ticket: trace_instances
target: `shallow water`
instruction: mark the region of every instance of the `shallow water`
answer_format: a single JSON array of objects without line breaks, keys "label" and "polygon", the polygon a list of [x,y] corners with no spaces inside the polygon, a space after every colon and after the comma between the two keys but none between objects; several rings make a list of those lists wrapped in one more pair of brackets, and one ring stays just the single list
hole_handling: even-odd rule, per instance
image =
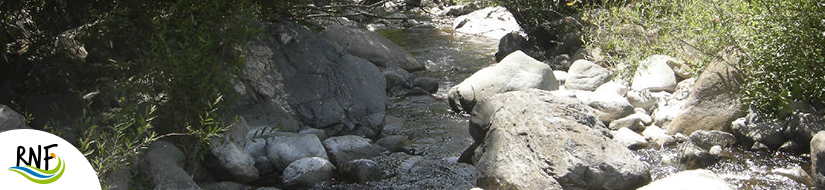
[{"label": "shallow water", "polygon": [[[475,167],[465,164],[456,163],[457,158],[472,142],[468,129],[468,116],[451,112],[445,100],[447,90],[480,69],[493,62],[493,55],[497,49],[497,40],[480,37],[457,34],[449,29],[414,28],[401,30],[384,30],[379,32],[412,53],[418,61],[426,63],[427,71],[412,73],[416,76],[427,76],[439,80],[439,90],[434,96],[412,96],[391,98],[388,104],[388,115],[396,116],[406,120],[403,127],[385,130],[382,135],[406,135],[413,141],[414,155],[399,153],[375,158],[380,164],[397,166],[392,168],[385,168],[385,180],[363,184],[351,184],[332,182],[319,186],[323,189],[471,189],[475,183]],[[722,160],[716,164],[707,168],[713,171],[739,189],[809,189],[809,187],[788,177],[772,173],[773,169],[800,166],[806,170],[810,170],[809,158],[779,153],[755,152],[732,148],[731,152],[732,158]],[[640,159],[650,165],[651,176],[655,180],[686,169],[678,164],[667,164],[661,160],[675,156],[676,152],[673,148],[656,149],[649,148],[636,151]]]}]

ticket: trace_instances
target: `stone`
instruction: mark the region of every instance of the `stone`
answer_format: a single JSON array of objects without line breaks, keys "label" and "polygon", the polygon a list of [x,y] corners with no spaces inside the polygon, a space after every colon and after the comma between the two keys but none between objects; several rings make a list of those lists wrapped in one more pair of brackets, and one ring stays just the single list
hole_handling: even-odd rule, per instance
[{"label": "stone", "polygon": [[763,151],[763,152],[771,150],[771,148],[766,145],[759,142],[755,142],[750,148],[749,150],[754,151]]},{"label": "stone", "polygon": [[306,128],[301,130],[297,133],[302,135],[304,134],[308,134],[315,135],[321,141],[322,141],[328,138],[330,136],[324,130],[312,128]]},{"label": "stone", "polygon": [[679,163],[683,164],[687,169],[695,169],[704,168],[710,166],[714,164],[718,161],[716,157],[705,150],[689,141],[688,142],[680,143],[678,146],[678,155]]},{"label": "stone", "polygon": [[366,59],[380,67],[386,67],[386,65],[393,65],[410,72],[424,70],[426,69],[424,64],[417,61],[412,54],[388,39],[376,33],[364,30],[337,25],[333,25],[328,27],[317,35],[323,38],[335,42],[344,48],[347,53]]},{"label": "stone", "polygon": [[714,145],[718,145],[724,148],[730,148],[736,143],[736,139],[733,134],[721,131],[714,130],[710,131],[698,130],[689,135],[690,140],[696,145],[704,149],[708,149]]},{"label": "stone", "polygon": [[600,93],[584,91],[576,91],[576,98],[592,108],[598,113],[600,121],[604,123],[608,124],[613,121],[627,116],[633,113],[634,109],[627,100],[627,99],[623,97],[616,94],[610,93]]},{"label": "stone", "polygon": [[565,83],[565,82],[567,79],[569,74],[565,71],[555,70],[553,71],[555,78],[556,76],[557,81],[561,82],[559,83],[561,84]]},{"label": "stone", "polygon": [[406,77],[399,73],[394,71],[384,71],[383,73],[386,80],[386,87],[387,91],[388,91],[394,87],[400,87],[405,88],[408,86]]},{"label": "stone", "polygon": [[266,149],[267,141],[263,138],[255,138],[245,141],[244,146],[244,151],[250,155],[254,161],[254,165],[257,170],[261,176],[268,174],[276,170],[273,164],[267,156]]},{"label": "stone", "polygon": [[221,181],[223,182],[218,182],[214,183],[206,184],[202,186],[202,189],[207,190],[248,190],[252,188],[250,187],[239,183],[227,181]]},{"label": "stone", "polygon": [[384,137],[379,140],[378,140],[376,144],[385,148],[389,151],[392,152],[407,152],[409,153],[412,149],[412,145],[409,139],[407,136],[401,135],[391,135],[393,136],[388,136]]},{"label": "stone", "polygon": [[462,5],[458,5],[450,6],[446,8],[446,15],[449,16],[459,16],[468,14],[479,9],[479,8],[478,4],[472,2]]},{"label": "stone", "polygon": [[349,182],[358,183],[363,183],[371,181],[376,181],[380,180],[383,176],[383,172],[381,170],[379,165],[374,161],[367,159],[358,159],[347,162],[343,164],[338,167],[338,175],[341,180]]},{"label": "stone", "polygon": [[742,74],[734,65],[738,63],[739,58],[738,53],[732,53],[722,52],[720,55],[724,60],[715,60],[711,62],[697,80],[691,92],[686,101],[684,112],[675,117],[673,121],[666,127],[670,134],[681,133],[691,133],[697,130],[718,130],[727,132],[731,131],[730,123],[737,118],[744,116],[746,112],[741,98],[743,93],[744,80]]},{"label": "stone", "polygon": [[812,139],[810,142],[810,149],[812,169],[811,174],[814,180],[817,189],[825,189],[825,131],[821,131],[812,137]]},{"label": "stone", "polygon": [[637,116],[633,115],[629,115],[629,116],[615,120],[610,122],[609,127],[612,130],[618,130],[622,128],[625,128],[633,131],[637,131],[642,132],[645,128],[641,120],[642,119]]},{"label": "stone", "polygon": [[514,17],[506,8],[499,6],[494,7],[490,7],[475,11],[465,15],[457,17],[453,22],[453,28],[458,32],[467,34],[485,36],[494,39],[500,39],[507,34],[513,32],[521,32],[523,31]]},{"label": "stone", "polygon": [[[731,129],[734,135],[739,136],[739,139],[743,139],[747,146],[751,143],[757,142],[766,146],[770,149],[775,149],[782,145],[786,141],[783,132],[785,129],[785,122],[777,120],[770,120],[758,121],[752,120],[749,123],[746,118],[740,118],[731,122]],[[755,114],[749,114],[749,117],[756,117]],[[751,123],[753,122],[759,122],[757,123]]]},{"label": "stone", "polygon": [[566,89],[577,90],[593,91],[600,86],[605,83],[609,81],[611,77],[608,70],[587,60],[576,60],[570,67],[568,71],[568,77],[565,83]]},{"label": "stone", "polygon": [[232,108],[246,118],[250,126],[279,126],[280,131],[295,132],[303,126],[323,129],[333,135],[357,134],[367,136],[375,136],[381,132],[380,124],[385,114],[386,106],[386,81],[380,71],[372,62],[349,54],[341,47],[327,40],[317,36],[305,28],[286,21],[279,21],[274,23],[261,23],[262,35],[253,41],[246,47],[243,74],[235,88],[245,99]]},{"label": "stone", "polygon": [[405,120],[401,118],[389,115],[387,115],[382,123],[384,131],[389,130],[399,129],[403,127],[404,126],[404,122]]},{"label": "stone", "polygon": [[0,132],[2,132],[17,129],[30,129],[26,124],[26,118],[21,115],[9,107],[5,105],[0,104]]},{"label": "stone", "polygon": [[290,186],[311,187],[320,182],[331,180],[334,174],[335,166],[324,158],[314,157],[307,157],[295,161],[289,164],[283,172],[283,185]]},{"label": "stone", "polygon": [[339,165],[357,159],[367,159],[381,155],[381,152],[370,144],[370,140],[364,138],[359,136],[348,135],[346,136],[331,137],[323,141],[323,145],[326,149],[332,163]]},{"label": "stone", "polygon": [[818,115],[813,113],[796,111],[791,114],[787,120],[786,125],[785,136],[797,142],[810,142],[814,135],[820,131],[825,131],[825,117],[821,114]]},{"label": "stone", "polygon": [[142,160],[141,167],[141,171],[148,175],[151,182],[155,185],[153,189],[158,190],[174,190],[178,189],[189,190],[199,190],[201,189],[188,173],[183,169],[185,158],[183,152],[174,145],[164,141],[154,141],[149,147]]},{"label": "stone", "polygon": [[632,150],[636,150],[644,148],[648,146],[647,140],[641,135],[627,128],[620,128],[613,136],[613,140],[621,145],[626,147]]},{"label": "stone", "polygon": [[626,94],[629,103],[635,108],[639,108],[643,109],[647,111],[652,111],[653,108],[657,106],[658,102],[656,98],[651,95],[650,91],[645,89],[640,91],[632,90],[628,91]]},{"label": "stone", "polygon": [[601,95],[606,95],[619,96],[624,97],[628,91],[628,87],[624,85],[619,82],[610,81],[599,86],[594,92],[595,93]]},{"label": "stone", "polygon": [[613,142],[602,132],[605,128],[593,110],[575,99],[555,96],[548,92],[534,89],[516,91],[499,94],[476,106],[470,119],[470,131],[476,143],[480,143],[473,156],[473,162],[477,167],[477,187],[487,189],[633,189],[649,182],[651,178],[647,165],[635,158],[634,152]]},{"label": "stone", "polygon": [[317,157],[327,159],[328,156],[321,142],[317,136],[309,134],[300,135],[294,134],[284,134],[277,136],[267,138],[265,152],[266,152],[266,156],[275,167],[277,171],[282,171],[291,163],[302,158],[313,157]]},{"label": "stone", "polygon": [[227,140],[213,140],[210,144],[210,154],[204,160],[206,166],[211,172],[213,176],[220,180],[230,180],[245,183],[253,181],[258,179],[260,175],[259,172],[255,166],[255,161],[252,156],[245,151],[245,149],[240,147],[236,144]]},{"label": "stone", "polygon": [[668,63],[669,62],[677,62],[676,59],[665,55],[654,55],[639,62],[638,66],[634,75],[631,87],[635,91],[648,90],[652,92],[663,91],[674,92],[676,87],[677,80],[674,72]]},{"label": "stone", "polygon": [[815,187],[815,183],[812,177],[800,166],[793,166],[795,167],[787,168],[776,168],[770,171],[771,174],[775,174],[784,176],[803,184],[807,185],[809,187]]},{"label": "stone", "polygon": [[495,55],[496,62],[500,62],[505,57],[510,54],[516,51],[520,50],[524,50],[527,46],[527,39],[519,33],[515,32],[511,32],[503,36],[500,40],[498,46],[498,50]]},{"label": "stone", "polygon": [[412,87],[417,87],[422,89],[426,91],[431,94],[433,94],[437,92],[439,88],[439,84],[437,80],[433,78],[429,77],[419,77],[414,79],[412,83]]},{"label": "stone", "polygon": [[677,190],[735,190],[734,186],[727,182],[712,171],[703,169],[696,170],[688,170],[679,172],[658,180],[654,181],[649,184],[638,189],[640,190],[663,190],[661,189]]},{"label": "stone", "polygon": [[551,68],[545,64],[530,57],[521,51],[517,51],[507,56],[500,62],[492,66],[481,69],[457,85],[453,86],[448,92],[448,101],[453,111],[457,112],[461,111],[470,112],[477,103],[482,101],[497,94],[510,91],[533,88],[550,91],[557,90],[559,85],[554,76]]}]

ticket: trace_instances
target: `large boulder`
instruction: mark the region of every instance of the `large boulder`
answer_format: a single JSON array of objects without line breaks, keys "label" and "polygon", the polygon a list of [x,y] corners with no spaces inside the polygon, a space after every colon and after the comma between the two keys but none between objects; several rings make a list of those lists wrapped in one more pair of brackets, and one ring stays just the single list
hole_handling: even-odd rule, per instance
[{"label": "large boulder", "polygon": [[319,182],[331,180],[334,174],[335,166],[324,158],[314,157],[307,157],[290,163],[283,173],[283,184],[289,186],[310,187]]},{"label": "large boulder", "polygon": [[727,132],[731,131],[730,125],[732,121],[745,115],[745,108],[741,99],[742,95],[742,88],[744,80],[742,74],[734,65],[738,63],[739,59],[739,55],[735,52],[721,52],[720,54],[723,60],[715,60],[711,62],[697,80],[691,92],[686,101],[685,107],[685,111],[678,115],[674,119],[666,128],[670,134],[674,134],[678,133],[689,134],[696,130],[718,130]]},{"label": "large boulder", "polygon": [[673,174],[661,179],[654,181],[643,187],[639,188],[639,190],[661,190],[665,189],[674,190],[732,190],[735,188],[723,179],[710,170],[699,169],[697,170],[688,170]]},{"label": "large boulder", "polygon": [[328,159],[325,149],[318,137],[314,135],[310,134],[297,135],[293,134],[286,134],[268,138],[266,142],[265,153],[266,151],[266,157],[275,167],[279,171],[281,171],[294,161],[304,158],[311,157],[317,157],[325,159]]},{"label": "large boulder", "polygon": [[206,164],[206,167],[212,171],[213,176],[219,177],[223,179],[241,182],[249,182],[258,179],[260,175],[258,170],[255,166],[255,161],[252,156],[245,151],[245,149],[240,147],[235,143],[225,140],[211,143],[210,154],[205,161],[211,164]]},{"label": "large boulder", "polygon": [[338,165],[357,159],[368,159],[376,156],[380,156],[381,154],[380,150],[370,144],[370,140],[364,138],[359,136],[348,135],[346,136],[331,137],[323,141],[323,146],[325,147],[332,162]]},{"label": "large boulder", "polygon": [[453,21],[453,27],[456,31],[468,34],[479,35],[495,39],[500,39],[505,35],[512,32],[521,32],[522,30],[519,24],[510,12],[506,8],[499,6],[494,7],[490,7],[475,11],[469,14],[458,17]]},{"label": "large boulder", "polygon": [[188,173],[183,169],[185,158],[184,153],[173,144],[163,141],[156,141],[150,145],[142,160],[141,167],[142,172],[148,176],[154,186],[154,190],[175,190],[179,189],[184,190],[199,190],[201,189]]},{"label": "large boulder", "polygon": [[479,145],[472,160],[477,167],[477,185],[484,189],[633,189],[645,184],[651,180],[647,165],[635,158],[634,152],[613,142],[600,131],[606,129],[593,110],[575,99],[555,96],[545,91],[530,89],[499,94],[476,106],[471,117],[470,130]]},{"label": "large boulder", "polygon": [[631,88],[636,91],[647,90],[652,92],[663,91],[673,92],[675,90],[677,81],[676,76],[673,70],[670,66],[669,62],[677,62],[677,59],[664,55],[655,55],[650,57],[649,57],[639,63],[635,75],[634,73],[633,81]]},{"label": "large boulder", "polygon": [[412,54],[383,36],[373,32],[339,25],[328,26],[324,31],[319,33],[319,36],[337,43],[343,47],[348,53],[368,60],[380,67],[386,67],[386,65],[394,65],[410,72],[414,71],[425,70],[425,65],[417,61]]},{"label": "large boulder", "polygon": [[812,168],[811,174],[816,184],[816,189],[825,189],[825,131],[820,131],[814,136],[810,142],[810,149]]},{"label": "large boulder", "polygon": [[567,79],[565,83],[565,88],[572,90],[581,90],[592,91],[603,84],[609,81],[611,77],[608,70],[587,60],[576,60],[570,67],[568,71],[568,75]]},{"label": "large boulder", "polygon": [[25,124],[25,117],[16,112],[8,106],[0,104],[0,132],[17,129],[26,129],[30,128]]},{"label": "large boulder", "polygon": [[[266,34],[255,40],[247,47],[246,62],[243,75],[235,88],[248,100],[244,105],[235,107],[254,126],[279,126],[286,131],[297,131],[301,125],[324,129],[332,135],[355,134],[366,136],[376,136],[380,131],[380,125],[385,113],[386,98],[384,77],[377,67],[367,60],[348,54],[341,47],[315,35],[308,30],[293,23],[282,21],[275,23],[263,23],[262,30]],[[267,119],[266,123],[256,123],[257,119]],[[294,122],[294,117],[300,122]]]},{"label": "large boulder", "polygon": [[[775,149],[781,146],[785,141],[785,137],[782,131],[786,131],[786,122],[776,119],[766,119],[758,113],[752,112],[745,117],[734,120],[731,124],[732,133],[738,137],[740,141],[742,141],[744,146],[749,146],[754,143],[760,143],[772,149]],[[806,141],[810,143],[810,140]]]},{"label": "large boulder", "polygon": [[453,110],[457,112],[462,110],[468,112],[472,110],[475,104],[499,93],[523,89],[535,88],[545,90],[557,90],[559,86],[550,67],[530,57],[521,51],[516,51],[507,56],[500,62],[492,66],[481,69],[457,85],[453,86],[448,92],[448,100]]},{"label": "large boulder", "polygon": [[818,114],[806,112],[800,112],[798,111],[791,114],[786,123],[787,125],[785,132],[785,136],[790,138],[790,139],[800,143],[810,142],[814,135],[821,131],[825,131],[825,118],[822,114]]}]

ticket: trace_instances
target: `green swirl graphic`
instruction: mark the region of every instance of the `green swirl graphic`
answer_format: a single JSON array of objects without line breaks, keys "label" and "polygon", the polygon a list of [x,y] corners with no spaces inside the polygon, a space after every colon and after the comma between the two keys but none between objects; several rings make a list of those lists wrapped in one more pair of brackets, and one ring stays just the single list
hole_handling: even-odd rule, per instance
[{"label": "green swirl graphic", "polygon": [[18,173],[26,178],[31,181],[40,184],[49,184],[54,182],[58,180],[63,174],[65,170],[65,164],[63,164],[62,159],[58,158],[58,163],[56,167],[50,170],[44,170],[28,165],[24,167],[26,167],[30,169],[32,169],[42,173],[49,174],[53,174],[57,173],[57,174],[51,177],[44,179],[36,179],[19,170],[9,169],[11,171]]}]

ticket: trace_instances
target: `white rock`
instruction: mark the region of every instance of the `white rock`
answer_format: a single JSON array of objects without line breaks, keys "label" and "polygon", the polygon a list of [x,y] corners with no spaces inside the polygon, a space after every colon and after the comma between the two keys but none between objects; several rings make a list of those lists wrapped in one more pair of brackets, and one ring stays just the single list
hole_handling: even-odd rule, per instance
[{"label": "white rock", "polygon": [[621,145],[635,150],[636,149],[643,148],[649,145],[648,144],[648,143],[644,137],[643,137],[637,133],[627,128],[620,128],[614,135],[613,140],[617,142]]},{"label": "white rock", "polygon": [[568,89],[592,91],[603,84],[609,81],[610,77],[611,77],[608,70],[589,61],[581,59],[574,62],[570,67],[568,71],[568,76],[564,86]]},{"label": "white rock", "polygon": [[511,13],[506,8],[499,6],[494,7],[490,7],[475,11],[469,14],[457,17],[453,23],[453,27],[456,31],[468,34],[479,35],[495,39],[500,39],[505,35],[512,32],[522,32],[523,31]]},{"label": "white rock", "polygon": [[675,73],[667,62],[676,62],[675,58],[663,55],[654,55],[640,62],[633,79],[632,89],[638,91],[646,89],[650,90],[651,92],[660,91],[666,91],[671,92],[675,91],[676,85],[676,80]]},{"label": "white rock", "polygon": [[331,180],[333,176],[335,167],[330,162],[325,159],[317,157],[310,157],[306,158],[303,158],[290,163],[283,173],[283,184],[290,186],[294,185],[305,186],[312,186],[319,182]]},{"label": "white rock", "polygon": [[676,173],[662,179],[656,180],[645,186],[638,189],[640,190],[716,190],[734,190],[733,186],[717,175],[709,170],[699,169],[697,170],[689,170]]}]

